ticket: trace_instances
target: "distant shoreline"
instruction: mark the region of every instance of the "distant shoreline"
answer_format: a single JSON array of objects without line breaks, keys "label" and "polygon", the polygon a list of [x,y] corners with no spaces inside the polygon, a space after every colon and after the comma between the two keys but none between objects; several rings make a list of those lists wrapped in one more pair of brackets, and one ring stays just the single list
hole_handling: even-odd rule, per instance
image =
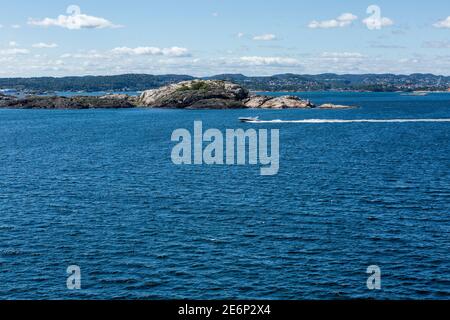
[{"label": "distant shoreline", "polygon": [[222,80],[235,83],[247,88],[251,91],[266,92],[362,92],[402,92],[406,93],[419,91],[434,92],[445,92],[450,91],[450,76],[427,74],[398,75],[394,74],[323,74],[312,75],[302,74],[292,74],[288,73],[269,76],[247,76],[240,74],[224,74],[207,77],[195,77],[187,75],[166,75],[128,74],[108,76],[45,77],[23,78],[0,78],[0,90],[10,89],[24,91],[34,94],[42,94],[66,91],[77,92],[120,92],[141,91],[159,88],[170,84],[194,80]]},{"label": "distant shoreline", "polygon": [[[0,89],[0,94],[8,95],[21,96],[33,95],[38,96],[62,96],[60,97],[69,96],[99,96],[111,94],[124,94],[132,96],[138,96],[143,92],[134,90],[126,91],[80,91],[76,90],[56,91],[47,91],[41,92],[29,90]],[[431,91],[376,91],[354,90],[318,90],[300,91],[292,90],[270,91],[250,90],[249,93],[258,95],[270,93],[289,94],[295,94],[299,93],[306,94],[335,93],[375,93],[394,93],[413,96],[423,92],[425,95],[438,93],[441,94],[450,94],[450,91],[437,90]]]}]

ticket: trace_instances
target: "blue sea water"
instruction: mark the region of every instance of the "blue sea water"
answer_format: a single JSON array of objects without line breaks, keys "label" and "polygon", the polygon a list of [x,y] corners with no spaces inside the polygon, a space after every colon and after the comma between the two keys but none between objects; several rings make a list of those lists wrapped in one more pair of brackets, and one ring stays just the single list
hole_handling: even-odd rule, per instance
[{"label": "blue sea water", "polygon": [[[450,118],[450,94],[432,94],[424,97],[402,96],[397,93],[300,93],[318,103],[327,102],[358,105],[356,110],[217,110],[211,111],[157,110],[0,110],[0,299],[183,299],[337,299],[360,298],[387,299],[450,299],[450,123],[316,123],[240,124],[237,117],[259,115],[263,119],[433,119]],[[259,176],[259,166],[177,166],[171,163],[171,133],[178,128],[192,129],[195,120],[202,120],[204,128],[231,129],[235,128],[280,129],[280,172],[274,176]],[[366,268],[374,264],[381,268],[382,290],[368,291]],[[70,291],[66,286],[68,265],[80,265],[82,290]]]}]

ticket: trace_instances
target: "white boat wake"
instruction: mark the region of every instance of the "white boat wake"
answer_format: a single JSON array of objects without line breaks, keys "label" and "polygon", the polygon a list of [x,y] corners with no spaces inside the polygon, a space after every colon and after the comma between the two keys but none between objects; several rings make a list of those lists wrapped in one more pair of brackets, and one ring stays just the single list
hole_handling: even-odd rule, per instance
[{"label": "white boat wake", "polygon": [[293,123],[312,124],[335,123],[411,123],[411,122],[415,123],[420,122],[450,122],[450,119],[353,119],[349,120],[339,119],[316,119],[294,120],[281,120],[262,120],[246,121],[249,123]]}]

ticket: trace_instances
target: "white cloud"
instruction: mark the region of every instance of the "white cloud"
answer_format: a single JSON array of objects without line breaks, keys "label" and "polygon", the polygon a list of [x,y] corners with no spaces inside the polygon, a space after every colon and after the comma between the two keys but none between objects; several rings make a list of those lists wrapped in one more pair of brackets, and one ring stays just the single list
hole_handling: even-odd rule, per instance
[{"label": "white cloud", "polygon": [[35,48],[41,49],[48,48],[55,48],[59,46],[55,43],[47,43],[41,42],[39,43],[33,44],[32,47]]},{"label": "white cloud", "polygon": [[246,35],[244,33],[240,32],[239,33],[238,32],[236,36],[239,38],[242,38]]},{"label": "white cloud", "polygon": [[439,21],[432,25],[435,27],[438,28],[450,28],[450,16],[445,19],[440,21]]},{"label": "white cloud", "polygon": [[86,59],[84,60],[93,59],[104,59],[108,58],[108,56],[104,54],[98,52],[94,50],[95,51],[91,51],[83,53],[66,53],[61,55],[60,58],[65,59]]},{"label": "white cloud", "polygon": [[219,13],[217,12],[213,12],[212,15],[214,17],[218,17],[219,15]]},{"label": "white cloud", "polygon": [[29,50],[25,49],[15,48],[11,48],[9,49],[0,49],[0,55],[17,55],[28,54],[29,52]]},{"label": "white cloud", "polygon": [[170,48],[146,47],[138,47],[134,48],[124,47],[119,47],[112,49],[112,52],[117,54],[140,55],[158,56],[181,57],[186,57],[190,56],[188,49],[174,46]]},{"label": "white cloud", "polygon": [[[17,76],[56,76],[79,75],[105,75],[131,73],[166,74],[170,73],[187,74],[198,76],[207,76],[225,73],[242,73],[250,76],[255,75],[271,75],[281,73],[315,74],[320,73],[398,73],[404,74],[417,73],[430,73],[450,75],[450,55],[440,50],[441,54],[411,55],[396,57],[389,57],[384,54],[373,53],[359,57],[353,52],[331,52],[323,54],[303,54],[301,58],[297,56],[248,57],[240,56],[228,56],[197,59],[180,59],[161,56],[150,59],[146,56],[125,56],[112,54],[108,51],[79,51],[66,55],[68,59],[64,59],[63,56],[50,56],[44,53],[37,56],[33,54],[20,54],[12,55],[13,51],[8,51],[9,56],[0,54],[0,62],[2,66],[0,70],[0,76],[4,77]],[[20,49],[6,47],[3,49]]]},{"label": "white cloud", "polygon": [[254,35],[253,40],[258,41],[272,41],[277,39],[276,35],[272,34],[264,34],[262,35],[255,36]]},{"label": "white cloud", "polygon": [[358,18],[357,16],[352,14],[353,13],[344,13],[335,19],[321,21],[313,20],[313,21],[309,23],[308,27],[314,29],[320,28],[324,29],[333,28],[338,28],[345,27],[351,25],[353,21],[357,20]]},{"label": "white cloud", "polygon": [[0,49],[0,55],[3,56],[7,56],[24,55],[29,53],[29,50],[20,48],[18,47],[19,45],[18,43],[14,41],[10,41],[8,44],[9,48],[5,49]]},{"label": "white cloud", "polygon": [[82,14],[80,8],[77,6],[69,6],[67,10],[68,15],[60,15],[56,18],[45,18],[41,20],[34,19],[30,18],[28,22],[29,25],[39,26],[46,27],[55,26],[64,28],[72,30],[87,29],[117,28],[122,26],[114,24],[108,20],[104,18],[86,15],[87,14]]},{"label": "white cloud", "polygon": [[13,24],[12,26],[11,24],[11,28],[16,29],[20,29],[21,27],[21,26],[17,24]]},{"label": "white cloud", "polygon": [[355,15],[351,13],[342,13],[337,19],[337,20],[345,25],[349,24],[354,21],[358,19],[359,18]]},{"label": "white cloud", "polygon": [[300,65],[300,62],[296,59],[292,58],[278,57],[271,57],[251,56],[245,56],[240,58],[240,61],[248,65],[257,66],[296,66]]},{"label": "white cloud", "polygon": [[373,17],[369,17],[361,21],[371,30],[376,29],[380,29],[383,27],[391,26],[395,23],[390,18],[384,17],[378,17],[380,18]]}]

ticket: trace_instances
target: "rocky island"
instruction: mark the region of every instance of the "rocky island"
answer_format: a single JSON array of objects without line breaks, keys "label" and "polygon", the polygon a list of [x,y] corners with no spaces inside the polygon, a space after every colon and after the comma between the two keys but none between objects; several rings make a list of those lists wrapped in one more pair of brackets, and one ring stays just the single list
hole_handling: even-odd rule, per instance
[{"label": "rocky island", "polygon": [[0,94],[0,108],[31,109],[72,109],[111,108],[132,108],[136,107],[136,98],[126,95],[115,95],[99,97],[91,96],[75,96],[71,97],[53,96],[38,96],[30,95],[25,97],[9,96]]},{"label": "rocky island", "polygon": [[329,104],[318,106],[307,100],[302,99],[296,96],[287,96],[275,97],[260,95],[253,95],[245,88],[237,84],[220,80],[191,80],[165,86],[158,89],[144,91],[139,97],[122,94],[116,94],[101,96],[74,96],[70,97],[56,96],[35,96],[31,95],[22,97],[0,94],[0,108],[41,109],[80,109],[103,108],[133,108],[137,107],[148,108],[202,109],[294,109],[307,108],[340,109],[352,107]]}]

